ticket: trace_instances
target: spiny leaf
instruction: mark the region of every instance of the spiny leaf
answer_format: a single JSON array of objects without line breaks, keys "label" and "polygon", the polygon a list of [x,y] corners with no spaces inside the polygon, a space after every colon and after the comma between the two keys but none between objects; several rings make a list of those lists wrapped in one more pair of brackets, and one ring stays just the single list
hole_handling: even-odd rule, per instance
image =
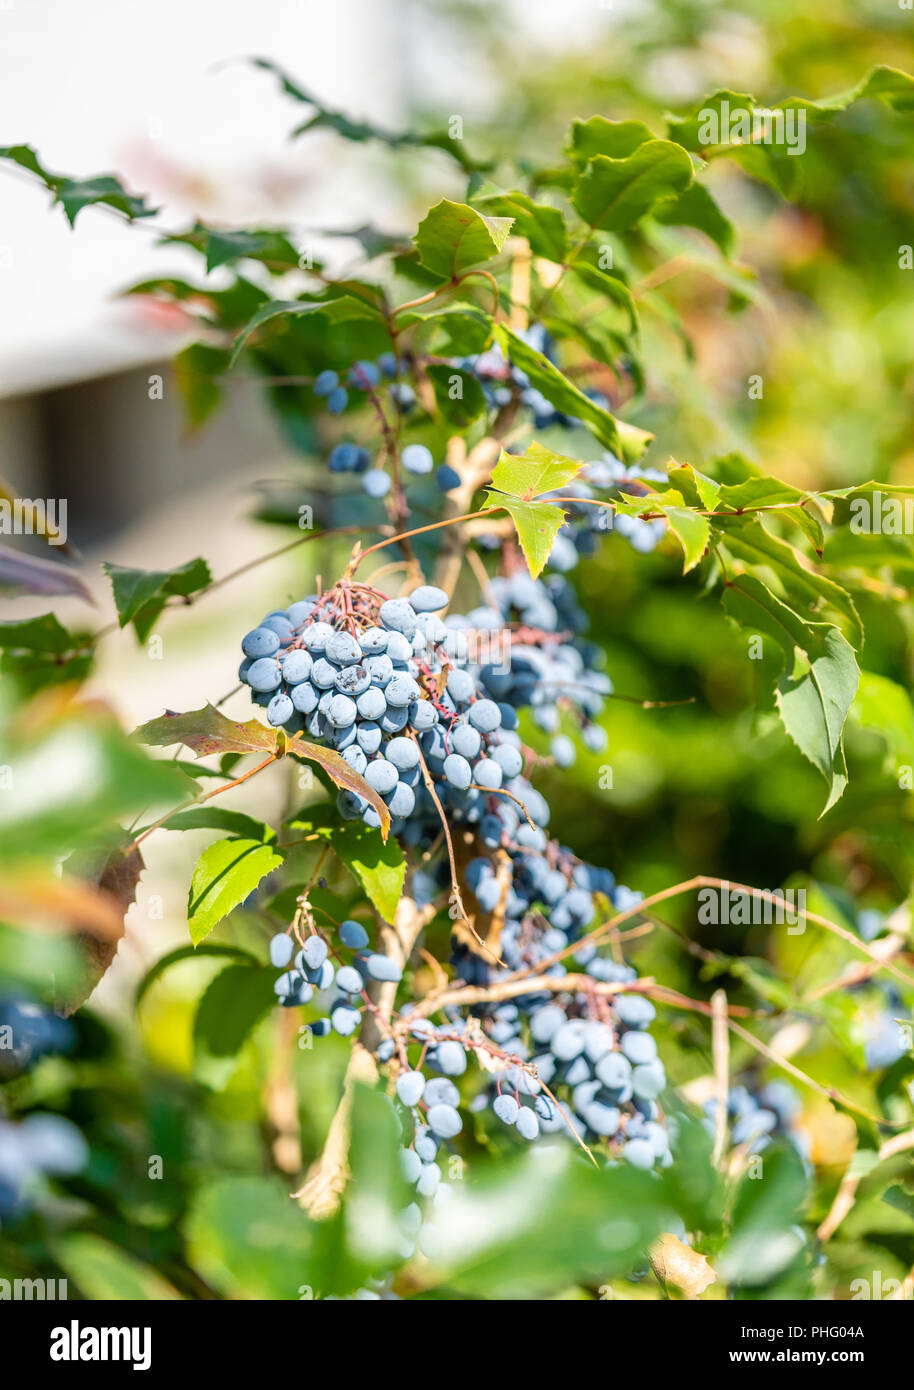
[{"label": "spiny leaf", "polygon": [[381,835],[386,838],[391,820],[388,806],[339,753],[334,750],[273,729],[253,719],[242,724],[229,719],[213,706],[207,705],[201,709],[183,714],[168,713],[143,725],[134,732],[134,737],[148,745],[165,746],[182,743],[200,757],[216,754],[270,753],[275,757],[292,754],[322,767],[337,786],[357,793],[372,805],[381,819]]},{"label": "spiny leaf", "polygon": [[165,605],[168,596],[186,597],[209,586],[213,579],[208,566],[202,558],[197,558],[170,571],[148,571],[124,567],[106,562],[102,565],[110,579],[121,629],[132,621],[140,641],[145,639]]},{"label": "spiny leaf", "polygon": [[387,131],[371,123],[356,121],[342,113],[332,110],[294,80],[278,65],[268,59],[255,58],[247,60],[253,65],[276,75],[285,94],[297,101],[315,107],[315,114],[292,132],[294,137],[318,129],[330,129],[343,138],[358,143],[375,140],[392,148],[413,147],[438,149],[451,156],[466,173],[491,168],[490,162],[475,160],[469,155],[462,141],[452,137],[449,131],[433,131],[425,134],[412,132],[395,133]]},{"label": "spiny leaf", "polygon": [[493,485],[501,492],[525,500],[556,490],[576,476],[584,465],[582,461],[574,460],[555,453],[534,442],[525,451],[523,455],[515,455],[502,450],[491,476]]},{"label": "spiny leaf", "polygon": [[647,126],[638,121],[612,121],[600,116],[595,116],[585,120],[576,120],[572,123],[567,153],[579,164],[585,163],[596,155],[601,155],[616,159],[622,159],[632,154],[640,146],[654,139],[653,134]]},{"label": "spiny leaf", "polygon": [[330,844],[334,852],[358,880],[367,896],[384,920],[392,922],[402,893],[406,864],[401,848],[395,840],[384,841],[378,831],[359,821],[345,821],[330,804],[307,808],[307,813],[290,822],[288,828],[297,835],[318,834]]},{"label": "spiny leaf", "polygon": [[214,754],[228,753],[277,752],[277,732],[254,719],[241,724],[229,719],[209,703],[201,709],[182,714],[167,711],[163,716],[147,722],[134,731],[134,735],[140,742],[154,746],[168,746],[179,743],[191,749],[198,758]]},{"label": "spiny leaf", "polygon": [[576,185],[572,200],[577,211],[591,227],[611,231],[624,231],[633,226],[661,200],[680,194],[692,182],[692,161],[681,147],[670,141],[652,140],[638,146],[631,155],[620,160],[598,155],[589,160]]},{"label": "spiny leaf", "polygon": [[842,741],[844,724],[856,692],[859,673],[853,649],[837,628],[829,624],[806,622],[753,576],[745,573],[729,580],[723,596],[724,607],[729,616],[750,632],[764,633],[775,641],[783,652],[783,669],[776,686],[775,699],[785,729],[805,757],[822,773],[830,789],[823,815],[840,797],[848,781]]},{"label": "spiny leaf", "polygon": [[418,227],[415,242],[421,264],[444,279],[453,279],[470,268],[490,259],[501,250],[512,226],[512,217],[487,217],[468,205],[443,199],[432,207]]},{"label": "spiny leaf", "polygon": [[514,523],[520,545],[532,577],[537,578],[547,562],[559,530],[564,521],[566,512],[558,506],[544,501],[528,501],[499,492],[488,492],[482,509],[501,508],[508,511]]},{"label": "spiny leaf", "polygon": [[687,508],[669,507],[664,509],[664,514],[671,529],[681,544],[684,553],[683,574],[687,573],[699,563],[707,548],[710,534],[710,524],[708,518]]},{"label": "spiny leaf", "polygon": [[82,209],[95,204],[103,204],[124,213],[130,221],[153,216],[159,210],[146,204],[144,198],[129,195],[117,177],[110,175],[100,175],[82,180],[75,180],[69,177],[50,173],[42,164],[34,148],[28,145],[0,146],[0,159],[7,159],[39,177],[53,194],[55,203],[60,203],[71,226]]},{"label": "spiny leaf", "polygon": [[486,192],[473,198],[473,205],[488,216],[513,219],[512,234],[527,239],[532,254],[558,263],[564,262],[568,247],[566,225],[561,211],[546,204],[539,204],[524,193],[515,190],[507,193]]},{"label": "spiny leaf", "polygon": [[188,924],[192,942],[196,945],[205,938],[215,925],[247,897],[267,874],[282,864],[284,858],[270,846],[256,840],[242,839],[227,839],[214,842],[200,856],[194,870],[188,898]]}]

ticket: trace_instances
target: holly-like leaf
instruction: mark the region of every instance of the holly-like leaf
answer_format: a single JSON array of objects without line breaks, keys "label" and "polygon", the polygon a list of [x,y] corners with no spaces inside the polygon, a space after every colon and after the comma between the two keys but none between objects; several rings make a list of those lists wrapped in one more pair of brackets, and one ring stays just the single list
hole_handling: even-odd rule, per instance
[{"label": "holly-like leaf", "polygon": [[856,648],[863,646],[863,628],[855,605],[848,591],[832,580],[807,567],[793,547],[769,532],[760,518],[745,517],[722,520],[718,512],[713,519],[716,530],[720,533],[727,549],[741,561],[769,567],[776,573],[788,594],[795,595],[811,606],[827,605],[844,619],[850,639]]},{"label": "holly-like leaf", "polygon": [[686,1245],[675,1235],[666,1232],[651,1248],[650,1259],[655,1273],[663,1285],[671,1284],[682,1291],[687,1298],[696,1299],[716,1280],[716,1276],[706,1256]]},{"label": "holly-like leaf", "polygon": [[436,350],[443,356],[472,356],[482,351],[488,344],[491,338],[493,322],[492,316],[478,305],[456,301],[451,301],[443,307],[423,307],[409,310],[397,316],[397,328],[402,331],[415,325],[420,325],[419,332],[428,329],[428,338],[434,336]]},{"label": "holly-like leaf", "polygon": [[807,622],[752,575],[744,574],[730,578],[722,598],[726,613],[746,630],[773,638],[783,653],[783,669],[776,686],[775,699],[785,730],[806,758],[821,772],[830,789],[823,815],[839,798],[848,784],[842,738],[846,717],[856,694],[859,672],[852,647],[837,628],[829,624]]},{"label": "holly-like leaf", "polygon": [[236,338],[229,360],[229,368],[234,366],[249,338],[266,323],[278,317],[300,317],[304,315],[323,314],[337,322],[340,315],[351,317],[376,316],[375,312],[367,302],[361,301],[354,296],[341,296],[324,300],[298,300],[292,301],[272,300],[262,304]]},{"label": "holly-like leaf", "polygon": [[735,251],[736,235],[734,226],[724,214],[705,186],[697,182],[693,183],[675,198],[659,205],[653,215],[664,224],[689,226],[701,231],[710,238],[725,256],[731,256]]},{"label": "holly-like leaf", "polygon": [[507,193],[486,193],[473,199],[473,205],[487,216],[494,216],[513,220],[511,234],[526,238],[533,254],[560,264],[564,261],[568,248],[567,233],[563,214],[547,204],[538,204],[526,194],[515,190]]},{"label": "holly-like leaf", "polygon": [[274,848],[257,840],[241,839],[227,839],[214,842],[201,855],[194,869],[188,899],[188,923],[191,939],[195,945],[202,941],[217,924],[252,892],[266,875],[282,864],[283,858]]},{"label": "holly-like leaf", "polygon": [[134,737],[146,745],[167,747],[179,743],[189,748],[198,758],[214,754],[232,753],[277,752],[277,732],[254,719],[241,724],[229,719],[211,704],[201,709],[182,714],[167,711],[163,716],[147,722],[134,731]]},{"label": "holly-like leaf", "polygon": [[0,622],[0,649],[7,651],[39,652],[61,657],[75,648],[78,639],[68,632],[52,612],[37,617],[13,621]]},{"label": "holly-like leaf", "polygon": [[529,377],[531,384],[544,395],[556,409],[572,418],[578,419],[609,449],[627,461],[636,461],[654,436],[633,426],[616,420],[612,414],[586,396],[546,357],[528,344],[524,339],[505,324],[498,324],[494,333],[506,356]]},{"label": "holly-like leaf", "polygon": [[192,246],[204,256],[207,273],[220,266],[244,259],[255,260],[280,273],[299,266],[301,255],[283,233],[272,230],[220,230],[196,222],[188,232],[162,238],[162,244],[184,244]]},{"label": "holly-like leaf", "polygon": [[121,629],[132,621],[140,641],[145,639],[170,596],[186,597],[207,587],[213,581],[208,566],[203,559],[198,558],[167,572],[148,571],[123,567],[106,562],[102,565],[111,580],[114,599]]},{"label": "holly-like leaf", "polygon": [[407,132],[397,133],[388,131],[371,123],[354,120],[343,113],[331,109],[290,77],[285,71],[272,61],[260,57],[247,60],[253,65],[277,76],[283,92],[295,100],[314,107],[316,113],[292,131],[293,136],[298,136],[320,129],[329,129],[344,139],[358,143],[375,140],[393,149],[410,147],[438,149],[447,154],[467,173],[491,168],[490,162],[472,159],[462,141],[452,136],[449,130],[432,131],[427,133]]},{"label": "holly-like leaf", "polygon": [[617,160],[627,158],[640,146],[654,139],[653,134],[647,126],[638,121],[612,121],[600,116],[595,116],[587,120],[577,120],[572,123],[567,153],[580,165],[599,155],[603,155]]},{"label": "holly-like leaf", "polygon": [[664,515],[682,547],[684,555],[683,574],[687,573],[699,563],[707,548],[710,535],[710,524],[708,518],[692,510],[673,506],[664,509]]},{"label": "holly-like leaf", "polygon": [[488,492],[482,509],[500,508],[508,511],[514,523],[520,545],[532,577],[537,578],[547,562],[559,530],[564,521],[566,513],[563,509],[549,502],[533,500],[529,501],[497,492]]},{"label": "holly-like leaf", "polygon": [[418,227],[415,242],[421,264],[445,280],[452,280],[472,267],[488,261],[501,250],[512,226],[512,217],[488,217],[468,205],[441,199],[428,213]]},{"label": "holly-like leaf", "polygon": [[38,176],[53,194],[55,203],[60,203],[71,226],[82,209],[95,204],[103,204],[125,214],[130,221],[153,216],[159,210],[146,204],[144,198],[129,195],[115,175],[102,175],[80,180],[50,173],[42,164],[34,148],[28,145],[10,146],[0,146],[0,159],[8,159]]},{"label": "holly-like leaf", "polygon": [[580,472],[583,462],[557,454],[534,442],[522,455],[514,455],[502,450],[491,476],[493,485],[501,492],[525,500],[529,500],[540,495],[562,487]]},{"label": "holly-like leaf", "polygon": [[170,746],[176,743],[184,744],[200,757],[216,754],[266,753],[278,758],[289,753],[318,764],[338,787],[353,791],[368,801],[380,816],[382,837],[386,838],[390,822],[389,808],[382,799],[339,753],[334,750],[273,729],[253,719],[242,724],[229,719],[213,706],[208,705],[199,710],[181,714],[170,712],[141,726],[133,734],[139,741],[153,746]]},{"label": "holly-like leaf", "polygon": [[385,921],[392,922],[402,893],[406,869],[406,864],[401,848],[395,840],[384,841],[379,832],[360,821],[344,821],[335,808],[328,804],[307,808],[307,813],[289,823],[289,829],[297,835],[319,834],[330,844],[334,852],[356,877],[368,898]]},{"label": "holly-like leaf", "polygon": [[591,264],[584,257],[580,257],[571,264],[572,275],[590,289],[607,298],[611,299],[625,309],[628,314],[632,332],[637,334],[639,327],[638,311],[633,296],[625,283],[617,276],[602,270]]},{"label": "holly-like leaf", "polygon": [[659,202],[682,193],[692,181],[692,161],[680,146],[670,141],[652,140],[640,145],[627,157],[619,159],[598,155],[589,160],[575,187],[573,201],[575,208],[591,227],[609,231],[623,231],[632,227]]}]

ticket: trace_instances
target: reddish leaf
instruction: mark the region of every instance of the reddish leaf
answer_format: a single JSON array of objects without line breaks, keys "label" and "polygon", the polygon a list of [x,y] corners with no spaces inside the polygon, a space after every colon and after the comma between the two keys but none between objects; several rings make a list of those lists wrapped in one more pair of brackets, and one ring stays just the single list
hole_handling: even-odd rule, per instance
[{"label": "reddish leaf", "polygon": [[180,714],[170,711],[136,729],[133,735],[146,745],[165,746],[180,743],[188,747],[198,758],[213,754],[259,752],[264,753],[277,752],[277,733],[254,718],[242,724],[229,719],[209,703],[203,709]]}]

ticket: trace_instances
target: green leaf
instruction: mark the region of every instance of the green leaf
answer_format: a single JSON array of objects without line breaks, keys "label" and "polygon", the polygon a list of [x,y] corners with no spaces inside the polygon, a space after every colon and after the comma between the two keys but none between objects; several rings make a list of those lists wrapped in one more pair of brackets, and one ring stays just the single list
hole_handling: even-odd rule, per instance
[{"label": "green leaf", "polygon": [[486,215],[510,219],[513,223],[510,234],[525,237],[533,254],[560,264],[564,261],[568,249],[567,234],[564,217],[559,210],[546,204],[538,204],[527,195],[516,190],[508,193],[488,193],[473,198],[473,205]]},{"label": "green leaf", "polygon": [[[792,546],[768,532],[761,518],[746,517],[721,520],[719,512],[711,519],[728,550],[741,560],[756,565],[766,565],[773,569],[789,594],[797,596],[810,606],[827,605],[844,619],[851,642],[858,648],[863,645],[863,631],[858,612],[851,596],[840,584],[806,567]],[[720,497],[728,490],[722,488]]]},{"label": "green leaf", "polygon": [[422,134],[414,132],[393,133],[367,122],[356,121],[342,113],[328,107],[294,80],[278,64],[263,58],[247,59],[251,64],[276,76],[284,93],[295,100],[315,108],[315,114],[292,132],[295,137],[317,129],[330,129],[344,139],[358,143],[375,140],[393,149],[410,147],[438,149],[447,154],[467,173],[491,168],[490,162],[472,159],[461,140],[452,137],[449,130],[434,131]]},{"label": "green leaf", "polygon": [[411,1199],[410,1190],[403,1176],[400,1158],[401,1136],[400,1124],[391,1100],[381,1091],[359,1083],[353,1090],[348,1161],[350,1177],[344,1196],[343,1229],[350,1262],[355,1266],[364,1265],[366,1275],[395,1265],[401,1260],[402,1235],[401,1214]]},{"label": "green leaf", "polygon": [[662,204],[655,209],[654,216],[664,224],[689,226],[701,231],[710,238],[725,256],[732,256],[735,250],[736,234],[734,226],[722,212],[716,202],[703,184],[695,182],[673,200]]},{"label": "green leaf", "polygon": [[203,559],[197,558],[180,567],[164,572],[133,569],[104,562],[103,567],[111,580],[114,599],[121,629],[132,621],[140,641],[145,639],[169,596],[186,597],[207,587],[213,580],[207,564]]},{"label": "green leaf", "polygon": [[808,1182],[799,1153],[790,1145],[767,1149],[763,1156],[764,1171],[761,1179],[752,1171],[744,1177],[738,1189],[733,1213],[731,1234],[716,1264],[720,1276],[734,1285],[756,1287],[767,1284],[780,1275],[796,1257],[803,1244],[803,1235],[796,1230],[797,1219],[805,1199]]},{"label": "green leaf", "polygon": [[[335,310],[356,318],[363,316],[363,311],[358,308],[359,302],[352,295],[328,300],[293,301],[271,300],[261,305],[236,338],[229,359],[229,368],[235,365],[244,347],[251,335],[268,322],[279,317],[300,317],[304,315],[323,314],[332,318]],[[364,306],[364,315],[372,316],[372,311],[367,302]]]},{"label": "green leaf", "polygon": [[582,421],[600,442],[627,461],[633,461],[641,455],[653,436],[635,427],[618,421],[607,411],[594,402],[582,392],[551,362],[505,324],[498,324],[495,329],[495,335],[506,356],[529,377],[531,384],[543,394],[557,410]]},{"label": "green leaf", "polygon": [[426,370],[431,381],[437,405],[447,423],[460,431],[464,429],[486,412],[487,406],[486,399],[479,381],[473,374],[445,364],[432,364]]},{"label": "green leaf", "polygon": [[215,976],[201,997],[194,1021],[194,1044],[196,1052],[207,1058],[218,1059],[235,1058],[254,1028],[277,1002],[273,986],[274,977],[270,970],[261,965],[234,964],[228,967]]},{"label": "green leaf", "polygon": [[435,1254],[430,1273],[445,1290],[488,1299],[535,1299],[579,1283],[599,1285],[609,1277],[631,1269],[661,1229],[667,1210],[659,1183],[628,1165],[597,1169],[584,1162],[566,1145],[548,1147],[517,1160],[490,1165],[478,1181],[454,1183],[451,1200],[428,1218]]},{"label": "green leaf", "polygon": [[609,231],[623,231],[632,227],[661,200],[679,195],[692,182],[692,162],[681,147],[669,141],[652,140],[638,146],[630,156],[619,159],[598,155],[589,160],[575,187],[572,200],[576,209],[589,226]]},{"label": "green leaf", "polygon": [[682,547],[684,555],[683,574],[687,573],[699,563],[707,548],[710,535],[710,524],[708,518],[686,508],[670,507],[664,509],[664,515]]},{"label": "green leaf", "polygon": [[218,379],[228,371],[231,355],[223,349],[202,343],[196,343],[189,346],[175,356],[172,365],[184,408],[186,421],[191,429],[197,429],[208,420],[222,402],[225,393]]},{"label": "green leaf", "polygon": [[802,753],[821,772],[830,788],[823,814],[840,798],[848,782],[842,740],[844,723],[856,692],[859,673],[852,647],[836,627],[821,623],[808,623],[774,595],[756,577],[746,574],[729,579],[722,600],[728,615],[750,632],[763,633],[774,639],[784,654],[784,666],[775,691],[777,708],[786,731]]},{"label": "green leaf", "polygon": [[203,254],[208,273],[220,266],[244,259],[252,259],[280,272],[297,268],[301,259],[300,253],[282,232],[271,230],[223,230],[211,228],[197,221],[188,232],[162,238],[162,244],[184,244],[192,246]]},{"label": "green leaf", "polygon": [[715,508],[720,491],[720,484],[696,469],[692,465],[673,462],[666,468],[671,483],[681,494],[686,502],[695,507],[711,511]]},{"label": "green leaf", "polygon": [[297,1204],[289,1198],[289,1184],[275,1177],[220,1177],[200,1185],[191,1206],[186,1231],[191,1263],[212,1287],[231,1299],[297,1300],[303,1297],[302,1286],[315,1285],[314,1228]]},{"label": "green leaf", "polygon": [[525,450],[524,455],[515,455],[502,450],[491,476],[492,483],[499,491],[524,500],[529,500],[544,493],[551,492],[561,488],[579,473],[584,465],[582,461],[571,459],[553,452],[535,442]]},{"label": "green leaf", "polygon": [[0,622],[0,649],[8,651],[39,652],[61,657],[74,649],[79,640],[64,628],[52,612],[37,617],[13,621]]},{"label": "green leaf", "polygon": [[188,899],[188,923],[191,939],[195,945],[202,941],[217,924],[252,892],[266,875],[283,863],[283,857],[270,846],[252,839],[225,839],[213,843],[202,853],[194,869]]},{"label": "green leaf", "polygon": [[429,330],[426,336],[436,342],[442,355],[471,356],[481,352],[491,341],[493,318],[478,305],[451,300],[446,306],[431,308],[424,307],[406,311],[397,316],[397,325],[401,332],[416,325]]},{"label": "green leaf", "polygon": [[446,280],[452,280],[470,268],[490,259],[501,250],[511,229],[512,219],[503,217],[487,217],[470,206],[442,199],[429,212],[419,225],[415,241],[421,264]]},{"label": "green leaf", "polygon": [[68,1278],[87,1299],[94,1301],[165,1301],[181,1299],[182,1295],[155,1270],[126,1251],[99,1236],[88,1233],[74,1233],[61,1236],[52,1242],[53,1254]]},{"label": "green leaf", "polygon": [[654,140],[654,136],[647,126],[637,121],[612,121],[600,116],[595,116],[585,120],[575,120],[572,124],[567,151],[576,162],[583,164],[599,154],[616,160],[626,158],[647,142]]},{"label": "green leaf", "polygon": [[117,177],[110,175],[100,175],[79,181],[62,175],[52,174],[43,166],[34,148],[28,145],[10,146],[0,146],[0,159],[7,159],[37,175],[54,195],[54,203],[60,203],[71,226],[82,209],[95,204],[103,204],[125,214],[130,221],[155,215],[158,209],[148,206],[143,198],[129,195]]},{"label": "green leaf", "polygon": [[396,840],[383,841],[379,832],[360,821],[345,821],[330,804],[307,809],[307,814],[290,822],[289,829],[300,835],[318,833],[330,844],[335,854],[355,876],[366,894],[384,920],[392,922],[402,893],[407,864]]},{"label": "green leaf", "polygon": [[590,289],[603,296],[611,299],[625,309],[629,317],[631,331],[637,334],[639,327],[638,311],[633,297],[626,284],[617,276],[600,269],[579,257],[572,265],[571,270],[573,277],[579,280]]},{"label": "green leaf", "polygon": [[223,830],[230,834],[259,841],[263,843],[274,843],[277,835],[268,825],[244,813],[211,805],[207,805],[176,813],[163,825],[162,829],[182,831],[200,829],[212,829]]},{"label": "green leaf", "polygon": [[508,511],[514,523],[520,545],[532,577],[537,578],[547,562],[559,530],[564,521],[566,513],[559,507],[544,501],[527,501],[498,492],[488,492],[482,509],[500,508]]},{"label": "green leaf", "polygon": [[138,1008],[149,989],[162,974],[173,965],[188,960],[197,960],[203,956],[228,958],[247,963],[252,966],[261,964],[251,953],[239,947],[202,941],[199,945],[184,945],[167,953],[154,963],[142,978],[137,988],[133,1007]]}]

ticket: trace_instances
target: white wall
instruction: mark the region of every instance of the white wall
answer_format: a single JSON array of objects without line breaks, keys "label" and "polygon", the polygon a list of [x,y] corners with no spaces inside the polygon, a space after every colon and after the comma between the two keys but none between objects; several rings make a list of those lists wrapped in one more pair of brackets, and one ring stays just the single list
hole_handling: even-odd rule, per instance
[{"label": "white wall", "polygon": [[[388,193],[365,172],[363,152],[323,135],[288,143],[288,131],[310,111],[281,95],[272,77],[233,61],[248,54],[271,58],[332,105],[397,126],[403,106],[402,65],[404,8],[388,0],[178,0],[0,0],[0,144],[32,143],[50,170],[78,176],[117,171],[135,191],[150,191],[168,226],[179,228],[195,215],[226,225],[290,219],[304,227],[357,224],[373,213],[383,219]],[[162,326],[138,325],[135,308],[112,302],[112,295],[138,277],[190,268],[196,261],[178,248],[154,251],[155,234],[94,209],[82,212],[72,233],[59,207],[49,214],[47,193],[4,163],[0,168],[0,355],[0,395],[15,394],[147,360],[163,347]]]}]

